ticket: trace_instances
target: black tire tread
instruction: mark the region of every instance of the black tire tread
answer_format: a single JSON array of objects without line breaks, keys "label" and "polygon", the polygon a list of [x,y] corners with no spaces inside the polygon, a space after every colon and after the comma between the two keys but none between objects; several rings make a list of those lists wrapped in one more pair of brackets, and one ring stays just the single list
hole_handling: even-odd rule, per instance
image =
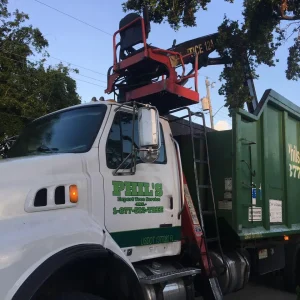
[{"label": "black tire tread", "polygon": [[300,247],[300,243],[296,243],[298,244],[294,244],[286,245],[285,249],[285,253],[286,263],[283,273],[284,289],[289,292],[294,293],[296,292],[296,289],[297,285],[300,285],[299,275],[300,275],[299,265],[297,265],[297,263],[299,264]]}]

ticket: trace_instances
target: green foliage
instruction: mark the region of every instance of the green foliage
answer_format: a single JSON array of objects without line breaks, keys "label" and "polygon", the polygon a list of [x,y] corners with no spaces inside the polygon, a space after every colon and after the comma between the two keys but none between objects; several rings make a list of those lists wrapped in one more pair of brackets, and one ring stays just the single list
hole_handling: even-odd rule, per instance
[{"label": "green foliage", "polygon": [[172,0],[174,1],[164,0],[159,1],[153,0],[146,1],[136,0],[129,0],[122,4],[124,11],[133,10],[139,12],[141,12],[145,3],[149,8],[149,15],[150,19],[156,23],[160,23],[166,20],[174,29],[178,29],[181,23],[185,26],[196,26],[196,20],[195,13],[201,8],[206,9],[207,4],[212,0],[188,0],[190,1],[182,0]]},{"label": "green foliage", "polygon": [[29,16],[17,10],[11,14],[7,9],[7,0],[0,0],[0,108],[0,141],[4,134],[13,135],[18,134],[22,127],[31,120],[45,114],[62,108],[80,103],[80,98],[76,92],[76,83],[69,75],[70,69],[60,64],[54,67],[44,67],[44,59],[32,62],[28,59],[36,53],[47,56],[46,49],[48,45],[48,41],[44,38],[40,30],[29,25],[25,25],[29,19]]},{"label": "green foliage", "polygon": [[[126,12],[132,10],[136,12],[142,12],[144,6],[147,5],[148,6],[149,16],[150,20],[156,23],[168,22],[174,30],[178,30],[181,24],[186,27],[192,27],[196,26],[196,13],[201,9],[206,10],[208,5],[212,0],[128,0],[122,4],[123,10]],[[235,0],[223,0],[228,2],[232,2]]]},{"label": "green foliage", "polygon": [[[249,62],[250,72],[254,79],[259,78],[255,71],[259,65],[264,64],[272,67],[279,61],[275,59],[276,50],[286,42],[289,38],[294,37],[294,45],[289,48],[289,54],[287,58],[287,63],[286,76],[288,80],[298,80],[300,77],[300,1],[290,0],[244,0],[242,13],[243,21],[230,20],[225,16],[223,22],[219,27],[219,38],[217,42],[217,50],[220,55],[224,57],[230,58],[233,63],[231,66],[225,66],[220,78],[223,83],[219,91],[220,94],[225,96],[226,104],[229,108],[236,107],[243,107],[244,103],[251,100],[248,93],[248,88],[244,86],[245,70],[245,65]],[[149,14],[150,20],[156,23],[167,21],[175,30],[179,29],[181,25],[186,26],[196,26],[196,21],[195,14],[201,9],[207,9],[207,5],[211,0],[158,0],[127,0],[123,5],[124,11],[132,10],[140,13],[144,5],[149,6]],[[234,0],[223,0],[229,2],[234,3]]]},{"label": "green foliage", "polygon": [[293,46],[289,48],[289,55],[287,60],[288,62],[288,67],[286,71],[286,77],[290,80],[298,80],[299,77],[300,79],[300,40],[298,39],[294,39],[295,42]]}]

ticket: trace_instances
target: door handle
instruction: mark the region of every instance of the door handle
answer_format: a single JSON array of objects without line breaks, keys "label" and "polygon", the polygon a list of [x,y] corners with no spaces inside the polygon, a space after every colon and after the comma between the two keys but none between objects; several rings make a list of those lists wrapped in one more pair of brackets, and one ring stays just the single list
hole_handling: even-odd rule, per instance
[{"label": "door handle", "polygon": [[170,209],[173,210],[173,197],[171,196],[169,197],[170,203]]}]

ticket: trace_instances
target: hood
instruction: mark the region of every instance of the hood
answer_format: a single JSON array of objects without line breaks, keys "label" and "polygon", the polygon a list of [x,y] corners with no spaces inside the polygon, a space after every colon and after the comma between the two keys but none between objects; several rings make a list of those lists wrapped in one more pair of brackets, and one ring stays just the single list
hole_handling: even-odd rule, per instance
[{"label": "hood", "polygon": [[0,160],[0,183],[5,182],[12,180],[23,180],[27,177],[46,176],[54,176],[58,174],[62,173],[68,170],[70,172],[75,172],[82,171],[82,160],[80,154],[50,154],[48,155],[43,155],[33,156],[18,158],[6,159]]},{"label": "hood", "polygon": [[52,154],[50,155],[43,155],[19,158],[0,160],[0,217],[10,217],[11,215],[24,214],[24,203],[29,193],[35,190],[49,186],[62,184],[75,178],[83,175],[83,159],[82,154]]}]

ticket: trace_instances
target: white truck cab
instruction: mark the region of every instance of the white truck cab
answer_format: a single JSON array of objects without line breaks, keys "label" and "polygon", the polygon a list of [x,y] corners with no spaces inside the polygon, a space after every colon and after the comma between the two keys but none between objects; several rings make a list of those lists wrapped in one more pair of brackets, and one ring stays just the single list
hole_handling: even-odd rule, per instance
[{"label": "white truck cab", "polygon": [[[0,161],[0,300],[42,300],[125,299],[171,299],[191,299],[188,291],[192,289],[192,283],[184,278],[199,273],[196,269],[181,269],[175,259],[181,252],[181,216],[182,202],[180,161],[167,119],[159,118],[159,132],[154,132],[157,113],[144,117],[141,110],[133,115],[133,108],[110,101],[102,101],[76,106],[61,110],[38,119],[28,125],[7,154],[7,158]],[[149,152],[149,145],[142,145],[145,149],[138,152],[141,138],[145,144],[150,140],[159,140],[159,149]],[[167,272],[173,281],[164,284],[163,289],[159,292],[155,286]],[[142,123],[137,117],[146,119]],[[164,298],[157,298],[160,293]],[[167,256],[174,259],[168,261]],[[150,153],[149,158],[144,152]]]}]

